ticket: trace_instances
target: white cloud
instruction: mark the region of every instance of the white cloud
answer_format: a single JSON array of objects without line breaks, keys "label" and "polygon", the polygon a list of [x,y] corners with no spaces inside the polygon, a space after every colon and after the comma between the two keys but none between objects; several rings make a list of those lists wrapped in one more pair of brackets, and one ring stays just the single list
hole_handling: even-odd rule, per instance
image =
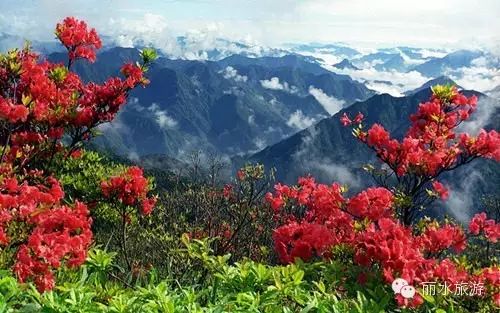
[{"label": "white cloud", "polygon": [[141,112],[147,109],[139,104],[139,99],[136,97],[130,97],[127,105],[134,110],[138,112]]},{"label": "white cloud", "polygon": [[[324,66],[328,69],[340,74],[348,75],[355,80],[366,84],[370,88],[381,93],[388,93],[394,96],[401,96],[406,91],[415,89],[432,79],[424,76],[420,73],[415,71],[406,72],[390,71],[379,71],[371,67],[358,70],[342,69],[344,70]],[[384,81],[392,83],[391,84],[379,83]]]},{"label": "white cloud", "polygon": [[128,19],[123,17],[119,18],[110,18],[107,24],[102,27],[102,33],[114,40],[116,45],[124,47],[147,46],[151,45],[167,54],[176,55],[180,55],[181,51],[177,43],[175,36],[169,27],[165,17],[159,14],[147,13],[140,18]]},{"label": "white cloud", "polygon": [[492,68],[484,66],[474,66],[470,67],[463,67],[459,69],[454,71],[450,71],[446,73],[461,86],[467,89],[471,89],[483,92],[491,90],[500,85],[500,69],[496,68]]},{"label": "white cloud", "polygon": [[488,124],[492,122],[492,118],[496,112],[500,107],[500,101],[496,99],[492,99],[480,98],[478,102],[477,109],[471,116],[470,120],[466,121],[459,125],[460,132],[465,132],[473,135],[477,135],[479,131],[483,128]]},{"label": "white cloud", "polygon": [[112,38],[118,46],[133,47],[151,45],[159,49],[170,57],[191,60],[218,60],[234,54],[245,54],[254,57],[269,55],[284,55],[282,51],[264,46],[247,34],[243,37],[229,34],[223,22],[209,22],[182,30],[174,29],[173,23],[168,23],[164,15],[146,13],[143,17],[134,19],[116,18],[110,18],[108,24],[103,27],[102,33]]},{"label": "white cloud", "polygon": [[411,57],[404,52],[400,49],[396,49],[396,50],[403,59],[405,64],[408,66],[413,66],[421,64],[425,62],[427,61],[424,59],[419,58],[417,59]]},{"label": "white cloud", "polygon": [[374,90],[379,93],[386,93],[391,95],[395,97],[400,97],[405,96],[403,95],[401,86],[396,86],[389,82],[388,83],[382,82],[380,82],[366,81],[365,84],[368,88]]},{"label": "white cloud", "polygon": [[493,98],[495,98],[499,100],[500,100],[500,86],[497,86],[497,87],[487,92],[487,95]]},{"label": "white cloud", "polygon": [[236,86],[232,86],[228,89],[223,91],[223,94],[226,95],[234,95],[240,97],[244,95],[245,93],[242,89]]},{"label": "white cloud", "polygon": [[273,90],[281,90],[293,94],[298,93],[298,89],[296,86],[292,85],[290,86],[286,81],[284,82],[280,82],[280,79],[277,77],[272,77],[271,79],[267,80],[260,80],[260,82],[263,88]]},{"label": "white cloud", "polygon": [[314,49],[314,52],[310,51],[306,51],[298,49],[293,49],[298,53],[306,56],[310,56],[319,59],[323,62],[328,65],[332,65],[336,64],[340,62],[345,58],[348,56],[338,55],[334,52],[322,49]]},{"label": "white cloud", "polygon": [[273,77],[269,80],[261,80],[260,82],[263,88],[274,90],[283,90],[284,87],[280,82],[278,77]]},{"label": "white cloud", "polygon": [[269,102],[271,105],[272,106],[277,106],[281,105],[281,101],[280,103],[276,98],[272,98]]},{"label": "white cloud", "polygon": [[220,72],[223,76],[224,78],[229,80],[231,79],[237,82],[246,82],[248,78],[247,76],[238,74],[238,71],[234,68],[230,66],[227,66],[224,70]]},{"label": "white cloud", "polygon": [[140,157],[136,151],[131,151],[127,154],[127,158],[132,161],[136,161],[136,162],[140,160]]},{"label": "white cloud", "polygon": [[332,162],[332,160],[327,158],[323,159],[313,159],[308,165],[309,170],[315,170],[321,172],[325,176],[330,177],[334,180],[347,185],[355,188],[360,186],[360,182],[359,178],[354,175],[349,168],[343,165]]},{"label": "white cloud", "polygon": [[248,124],[251,125],[255,125],[255,115],[249,115],[248,118]]},{"label": "white cloud", "polygon": [[289,120],[287,121],[287,125],[298,129],[304,129],[310,127],[316,121],[314,120],[316,119],[305,116],[301,110],[298,110],[293,113],[290,116]]},{"label": "white cloud", "polygon": [[[133,139],[133,131],[122,118],[124,112],[119,112],[113,121],[99,125],[98,128],[103,134],[105,139],[105,144],[116,152],[120,154],[126,155],[130,160],[134,160],[139,159],[139,155],[136,144]],[[95,139],[99,139],[99,137]]]},{"label": "white cloud", "polygon": [[129,133],[130,131],[129,127],[122,121],[119,115],[113,121],[106,123],[98,125],[98,129],[104,133],[106,132],[121,133],[126,134],[124,133]]},{"label": "white cloud", "polygon": [[[359,0],[310,0],[306,1],[280,0],[253,0],[181,1],[149,1],[145,2],[126,0],[99,0],[73,1],[67,6],[67,1],[57,0],[23,1],[13,0],[1,0],[0,11],[9,18],[8,27],[14,25],[12,16],[20,16],[38,25],[29,32],[38,34],[42,33],[50,37],[52,28],[58,20],[65,16],[77,16],[86,20],[101,31],[110,17],[116,21],[122,19],[124,23],[117,24],[115,32],[126,33],[117,28],[123,25],[129,31],[134,31],[134,26],[141,30],[144,26],[136,21],[142,18],[147,23],[143,16],[147,14],[161,15],[164,19],[158,26],[165,26],[164,21],[168,21],[168,33],[184,33],[189,29],[196,29],[215,34],[210,36],[195,34],[189,35],[194,37],[197,45],[209,42],[216,34],[223,34],[225,38],[248,37],[274,45],[285,42],[361,42],[373,45],[406,44],[433,46],[446,44],[457,45],[464,47],[474,45],[479,41],[483,44],[491,43],[494,38],[498,39],[498,33],[494,31],[500,28],[500,20],[498,16],[500,5],[499,0],[482,0],[479,6],[476,1],[465,0],[419,1],[384,0],[373,1]],[[154,34],[156,29],[150,28]]]},{"label": "white cloud", "polygon": [[360,179],[353,173],[349,169],[348,165],[344,164],[338,164],[334,161],[324,156],[316,140],[317,136],[320,135],[320,130],[315,126],[306,129],[307,135],[302,138],[302,142],[299,150],[292,155],[293,160],[295,164],[294,168],[300,170],[302,175],[309,173],[319,180],[329,183],[333,180],[355,188],[361,185]]},{"label": "white cloud", "polygon": [[256,151],[259,151],[263,149],[267,146],[266,141],[262,139],[257,137],[257,138],[254,139],[253,142],[255,146],[258,150]]},{"label": "white cloud", "polygon": [[450,52],[445,50],[429,49],[421,49],[419,52],[423,58],[441,58],[445,56]]},{"label": "white cloud", "polygon": [[147,109],[150,111],[154,114],[157,124],[163,129],[171,129],[175,128],[178,124],[178,122],[170,116],[168,115],[166,111],[162,110],[160,110],[159,106],[155,103],[154,103]]},{"label": "white cloud", "polygon": [[[359,41],[370,42],[374,44],[391,44],[395,42],[402,44],[436,46],[461,44],[463,48],[473,38],[486,44],[498,35],[492,29],[499,29],[498,13],[500,9],[500,3],[496,0],[483,0],[479,6],[475,1],[461,0],[444,0],[440,1],[426,0],[419,1],[379,0],[375,2],[368,2],[364,0],[310,0],[300,2],[295,11],[300,14],[300,18],[296,23],[302,26],[297,31],[302,35],[311,30],[312,25],[323,25],[321,34],[316,35],[325,38],[330,33],[335,33],[338,41]],[[330,21],[329,25],[325,21]]]},{"label": "white cloud", "polygon": [[340,100],[332,96],[330,96],[325,93],[324,93],[322,89],[316,88],[313,86],[309,86],[309,94],[311,94],[323,107],[330,115],[333,115],[342,109],[344,105],[346,101]]},{"label": "white cloud", "polygon": [[445,203],[448,212],[450,212],[459,222],[465,223],[469,221],[472,216],[472,212],[474,201],[474,187],[478,184],[484,182],[484,179],[480,172],[472,168],[467,171],[467,179],[459,180],[459,185],[449,191],[449,197]]},{"label": "white cloud", "polygon": [[164,129],[169,129],[173,128],[177,126],[177,121],[174,120],[174,119],[167,115],[165,111],[157,111],[159,112],[155,112],[157,122],[160,127]]}]

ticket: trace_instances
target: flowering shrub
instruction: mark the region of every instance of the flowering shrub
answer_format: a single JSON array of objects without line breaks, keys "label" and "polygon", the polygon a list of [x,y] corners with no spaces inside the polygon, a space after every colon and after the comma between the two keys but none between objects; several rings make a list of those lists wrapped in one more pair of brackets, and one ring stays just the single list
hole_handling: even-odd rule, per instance
[{"label": "flowering shrub", "polygon": [[111,177],[109,180],[106,180],[101,183],[101,187],[103,194],[106,198],[115,198],[121,203],[126,206],[140,206],[142,214],[147,215],[151,213],[156,201],[156,197],[147,197],[147,193],[149,192],[149,187],[147,179],[143,175],[143,171],[138,167],[134,166],[127,169],[120,175]]},{"label": "flowering shrub", "polygon": [[[437,180],[441,174],[453,170],[478,158],[500,160],[500,134],[495,130],[488,131],[482,130],[474,137],[466,133],[457,133],[457,127],[463,122],[469,119],[470,115],[476,110],[477,102],[476,95],[468,98],[459,92],[456,87],[448,86],[435,86],[430,101],[420,104],[416,113],[410,116],[411,125],[406,135],[402,140],[392,139],[383,126],[376,124],[366,131],[363,129],[362,118],[360,114],[352,121],[345,113],[341,120],[344,125],[354,125],[354,135],[363,143],[373,150],[386,169],[374,171],[373,167],[366,168],[372,173],[378,184],[392,190],[397,190],[401,199],[396,207],[397,215],[405,225],[409,225],[416,219],[419,207],[428,205],[437,196],[443,199],[448,197],[447,188]],[[424,191],[429,188],[429,192]]]},{"label": "flowering shrub", "polygon": [[[51,289],[54,285],[53,269],[59,268],[63,260],[70,266],[76,266],[85,262],[86,252],[92,240],[92,234],[90,230],[91,220],[88,215],[87,207],[82,203],[76,202],[73,208],[59,204],[64,194],[57,180],[48,178],[49,186],[40,185],[30,186],[26,183],[19,185],[15,178],[4,179],[1,189],[2,193],[0,197],[1,210],[0,229],[0,244],[7,249],[13,245],[19,244],[14,271],[22,282],[32,277],[40,290]],[[19,224],[31,232],[19,236],[18,231]]]},{"label": "flowering shrub", "polygon": [[[146,65],[154,59],[154,52],[147,50],[143,51],[143,64],[125,64],[122,69],[123,78],[111,77],[101,85],[92,82],[84,83],[77,74],[71,71],[71,66],[78,58],[93,62],[102,43],[94,29],[89,29],[85,22],[72,18],[67,18],[56,26],[56,35],[68,51],[68,65],[55,64],[41,58],[27,46],[21,50],[12,50],[0,56],[0,259],[3,266],[13,265],[13,269],[21,282],[32,279],[41,291],[54,287],[54,271],[63,265],[74,267],[83,263],[92,240],[91,219],[86,205],[77,201],[73,204],[68,202],[55,174],[54,161],[56,157],[77,157],[84,141],[91,138],[93,129],[98,125],[112,120],[119,109],[125,102],[130,89],[149,83],[143,75],[147,69]],[[150,210],[152,203],[146,201],[143,208]],[[63,145],[63,137],[69,142]]]},{"label": "flowering shrub", "polygon": [[486,213],[483,213],[475,215],[472,219],[469,225],[469,230],[472,235],[478,235],[482,232],[484,235],[490,242],[495,243],[497,242],[498,238],[500,238],[500,224],[498,224],[492,219],[487,220]]},{"label": "flowering shrub", "polygon": [[143,171],[138,167],[134,166],[127,169],[119,175],[110,178],[101,182],[101,187],[104,197],[113,199],[117,205],[121,219],[121,248],[127,264],[131,269],[131,262],[128,255],[127,242],[127,226],[131,221],[131,209],[140,208],[140,212],[145,215],[150,215],[156,203],[157,197],[147,197],[150,187],[148,181],[143,175]]},{"label": "flowering shrub", "polygon": [[[331,185],[317,184],[312,177],[299,179],[297,186],[276,185],[274,193],[268,193],[266,197],[278,220],[285,224],[275,229],[273,237],[275,248],[282,263],[291,263],[297,258],[307,261],[315,257],[332,258],[332,248],[342,246],[351,248],[353,262],[360,267],[379,271],[386,283],[391,284],[395,278],[404,278],[412,287],[430,281],[439,282],[453,287],[465,282],[478,281],[484,284],[487,297],[500,307],[500,269],[497,264],[489,268],[472,270],[452,257],[452,253],[460,253],[466,249],[468,238],[483,234],[486,240],[495,244],[500,236],[500,224],[486,218],[486,214],[478,214],[471,221],[468,232],[460,226],[447,221],[440,222],[422,218],[416,226],[416,208],[438,197],[447,199],[447,190],[437,179],[441,173],[452,170],[477,158],[482,157],[500,160],[500,137],[496,131],[487,132],[482,130],[476,138],[466,134],[455,135],[455,129],[476,108],[476,97],[466,98],[453,87],[434,87],[434,93],[430,101],[420,105],[417,113],[411,116],[412,125],[405,138],[400,141],[391,138],[381,125],[375,124],[367,131],[363,131],[360,113],[353,121],[345,114],[340,121],[345,125],[356,124],[354,133],[357,138],[374,150],[380,160],[385,163],[396,178],[395,185],[384,184],[380,187],[367,189],[350,198],[344,195],[344,188],[335,183]],[[418,291],[412,299],[406,299],[398,294],[395,299],[401,306],[416,307],[423,303],[422,295]],[[427,186],[432,186],[433,191],[426,191]]]}]

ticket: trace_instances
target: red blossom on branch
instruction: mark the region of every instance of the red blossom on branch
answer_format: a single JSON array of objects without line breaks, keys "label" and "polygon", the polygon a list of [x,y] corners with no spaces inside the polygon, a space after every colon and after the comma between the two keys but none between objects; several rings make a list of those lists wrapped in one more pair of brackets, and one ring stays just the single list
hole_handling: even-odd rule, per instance
[{"label": "red blossom on branch", "polygon": [[432,184],[433,189],[438,193],[441,199],[445,200],[449,197],[449,193],[447,188],[444,185],[437,181],[434,181]]},{"label": "red blossom on branch", "polygon": [[100,183],[103,195],[107,198],[113,198],[127,206],[141,206],[141,212],[145,215],[149,215],[151,212],[156,202],[156,198],[154,197],[148,198],[147,195],[149,191],[149,184],[147,180],[143,175],[143,172],[141,168],[135,166],[127,168],[121,175],[111,177],[111,178]]},{"label": "red blossom on branch", "polygon": [[[412,223],[415,218],[420,207],[429,205],[437,195],[443,200],[447,200],[449,193],[447,189],[437,178],[444,173],[453,170],[478,158],[500,160],[500,136],[496,130],[486,131],[482,129],[476,137],[472,136],[466,133],[458,133],[457,128],[461,123],[469,119],[471,114],[477,109],[477,96],[467,97],[458,91],[456,87],[444,86],[435,86],[430,100],[419,105],[416,113],[410,116],[410,126],[403,139],[394,139],[382,125],[375,123],[368,130],[364,130],[361,124],[356,125],[353,132],[357,139],[373,150],[378,158],[386,166],[381,172],[371,171],[372,175],[379,184],[388,189],[395,190],[412,199],[412,203],[404,202],[396,208],[397,214],[401,217],[404,224],[408,225]],[[354,124],[345,113],[340,119],[342,124],[348,126]],[[425,189],[430,189],[431,185],[435,193],[424,193]]]},{"label": "red blossom on branch", "polygon": [[469,225],[469,230],[472,235],[478,235],[482,232],[486,238],[492,243],[496,243],[500,237],[500,224],[495,223],[495,221],[491,219],[487,219],[486,213],[481,213],[475,215],[472,219]]},{"label": "red blossom on branch", "polygon": [[73,17],[66,17],[63,22],[57,24],[55,33],[57,37],[68,50],[70,60],[75,60],[79,58],[84,58],[91,62],[94,62],[96,58],[96,51],[102,47],[101,41],[94,28],[88,29],[87,25],[84,21],[78,20]]}]

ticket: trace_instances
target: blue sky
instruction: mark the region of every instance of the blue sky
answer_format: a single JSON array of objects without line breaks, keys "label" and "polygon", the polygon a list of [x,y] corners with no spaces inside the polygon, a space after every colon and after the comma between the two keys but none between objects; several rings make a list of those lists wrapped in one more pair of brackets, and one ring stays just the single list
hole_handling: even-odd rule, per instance
[{"label": "blue sky", "polygon": [[52,38],[51,31],[56,22],[65,16],[72,15],[85,19],[102,33],[116,36],[124,32],[133,32],[138,28],[142,34],[155,33],[159,36],[172,37],[188,31],[234,39],[243,39],[269,45],[277,45],[287,42],[347,42],[370,46],[391,46],[395,45],[468,47],[473,46],[496,46],[500,39],[500,0],[473,1],[469,0],[309,0],[296,1],[288,0],[159,0],[155,1],[105,0],[68,1],[58,0],[1,0],[0,5],[0,31],[18,34],[28,39],[41,38]]}]

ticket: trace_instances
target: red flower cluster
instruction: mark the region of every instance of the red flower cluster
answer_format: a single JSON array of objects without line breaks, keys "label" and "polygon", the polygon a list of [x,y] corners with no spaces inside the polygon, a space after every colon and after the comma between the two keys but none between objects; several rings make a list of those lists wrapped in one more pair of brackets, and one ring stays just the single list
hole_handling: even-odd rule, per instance
[{"label": "red flower cluster", "polygon": [[472,281],[475,282],[482,283],[485,287],[487,293],[492,294],[492,299],[496,306],[500,308],[500,269],[497,265],[497,267],[491,267],[483,269],[481,272],[472,277]]},{"label": "red flower cluster", "polygon": [[[61,64],[54,64],[47,61],[40,61],[38,55],[27,49],[19,51],[13,50],[0,60],[0,119],[8,122],[2,126],[6,139],[17,139],[11,141],[3,140],[3,144],[10,144],[10,147],[3,156],[5,161],[17,162],[18,166],[27,166],[31,163],[40,164],[53,153],[54,149],[61,150],[60,140],[65,132],[71,137],[71,152],[84,140],[90,139],[93,128],[105,122],[111,121],[124,103],[130,90],[139,85],[146,85],[149,81],[143,77],[144,66],[132,64],[125,64],[122,69],[124,79],[113,77],[101,84],[90,82],[86,84],[81,81],[80,77]],[[91,59],[95,59],[95,52],[84,53],[89,46],[99,47],[100,43],[94,29],[88,32],[85,23],[69,17],[63,24],[59,24],[57,32],[61,40],[69,50],[71,56],[72,51],[78,57],[91,53]],[[54,139],[58,140],[55,144],[51,143]]]},{"label": "red flower cluster", "polygon": [[437,181],[434,181],[432,184],[433,189],[438,193],[441,199],[445,200],[449,197],[449,193],[447,188],[441,183]]},{"label": "red flower cluster", "polygon": [[227,185],[224,185],[222,194],[225,199],[230,199],[233,194],[233,189],[235,188],[231,185],[229,184],[225,184]]},{"label": "red flower cluster", "polygon": [[[275,194],[267,193],[265,198],[271,205],[277,218],[283,221],[287,224],[274,230],[273,238],[276,250],[282,262],[290,263],[297,257],[307,261],[314,256],[322,256],[332,245],[350,241],[354,238],[353,227],[354,221],[351,214],[344,210],[347,201],[342,194],[342,188],[337,183],[330,186],[316,183],[312,177],[299,179],[298,187],[291,187],[279,184],[275,186]],[[285,203],[293,207],[304,206],[308,209],[303,219],[299,220],[292,212],[287,212],[283,210]]]},{"label": "red flower cluster", "polygon": [[329,252],[330,248],[335,244],[331,231],[325,226],[320,224],[307,222],[301,223],[294,222],[281,227],[273,233],[273,238],[275,245],[275,249],[279,256],[282,263],[292,263],[296,257],[308,261],[314,256],[324,256],[324,254]]},{"label": "red flower cluster", "polygon": [[487,219],[486,213],[481,213],[475,215],[472,219],[469,225],[469,230],[472,235],[478,235],[482,232],[486,238],[492,243],[496,243],[500,237],[500,224],[495,223],[495,221],[491,219]]},{"label": "red flower cluster", "polygon": [[418,241],[420,245],[422,251],[428,252],[433,254],[437,254],[450,248],[454,248],[453,249],[456,253],[464,251],[466,247],[466,238],[463,230],[459,227],[452,225],[446,225],[439,227],[438,225],[434,225],[429,227],[424,231],[422,235],[418,237]]},{"label": "red flower cluster", "polygon": [[0,119],[5,119],[12,123],[27,121],[26,120],[29,112],[25,105],[17,105],[13,104],[9,99],[6,99],[0,96]]},{"label": "red flower cluster", "polygon": [[[83,263],[92,238],[89,213],[85,204],[77,202],[73,205],[60,205],[64,193],[58,181],[52,178],[51,166],[54,157],[79,156],[78,146],[91,137],[93,127],[112,120],[118,110],[126,101],[128,92],[134,87],[149,83],[143,76],[147,63],[154,59],[154,53],[143,54],[144,65],[126,64],[122,69],[123,78],[110,78],[102,85],[91,82],[85,83],[70,68],[73,61],[81,58],[93,62],[96,57],[96,50],[101,47],[101,42],[94,29],[88,29],[86,23],[71,17],[56,25],[56,35],[68,51],[69,57],[68,67],[41,59],[27,47],[21,50],[13,50],[1,55],[0,60],[0,244],[0,253],[14,253],[14,270],[21,281],[33,280],[41,291],[54,287],[54,271],[62,265],[75,266]],[[141,198],[143,213],[150,213],[154,205],[155,199]],[[70,145],[65,147],[62,143],[63,135],[69,138]]]},{"label": "red flower cluster", "polygon": [[[276,251],[282,263],[291,263],[297,258],[307,261],[315,257],[329,258],[333,247],[339,245],[347,245],[353,248],[355,264],[370,268],[377,263],[381,268],[383,276],[389,285],[398,276],[415,285],[424,282],[433,281],[446,283],[450,286],[476,279],[474,273],[469,273],[449,259],[439,260],[435,257],[450,249],[456,252],[463,252],[466,247],[466,235],[460,226],[449,224],[440,225],[436,222],[431,223],[418,235],[413,234],[411,228],[402,225],[393,215],[393,194],[385,188],[369,188],[349,199],[343,196],[341,187],[337,184],[329,186],[315,183],[312,178],[301,178],[297,186],[293,187],[277,184],[274,193],[267,193],[266,199],[273,209],[277,217],[285,223],[273,231],[273,238]],[[492,240],[498,239],[498,226],[484,215],[477,215],[470,224],[470,233],[476,235],[483,231]],[[418,293],[411,301],[395,298],[402,306],[413,307],[420,305],[423,300]],[[301,206],[305,207],[305,213],[301,218],[286,211],[291,208],[296,210]],[[492,291],[500,288],[500,276],[490,283]]]},{"label": "red flower cluster", "polygon": [[361,217],[365,217],[371,220],[375,221],[383,217],[391,217],[393,213],[391,207],[393,199],[393,194],[388,190],[384,188],[368,188],[367,190],[360,193],[348,201],[347,208],[349,212],[355,216]]},{"label": "red flower cluster", "polygon": [[[49,178],[50,187],[41,185],[30,186],[26,183],[19,185],[16,178],[4,179],[0,189],[0,245],[6,246],[10,240],[9,234],[11,230],[9,226],[11,221],[21,222],[33,229],[26,239],[20,246],[17,253],[17,259],[14,270],[22,282],[32,278],[40,291],[44,291],[52,288],[54,284],[53,270],[58,268],[64,263],[69,266],[78,266],[84,262],[92,239],[91,220],[88,216],[88,211],[85,205],[77,202],[73,208],[59,204],[64,194],[57,180]],[[16,232],[11,235],[17,236]],[[20,239],[16,237],[16,242]]]},{"label": "red flower cluster", "polygon": [[121,203],[127,206],[132,206],[141,205],[141,211],[144,215],[148,215],[152,212],[153,208],[156,203],[156,198],[152,197],[148,198],[147,195],[149,191],[149,185],[147,180],[143,175],[143,171],[138,167],[134,166],[128,168],[125,172],[118,176],[114,176],[107,180],[101,182],[101,188],[104,196],[108,198],[115,198]]},{"label": "red flower cluster", "polygon": [[90,62],[94,62],[96,58],[96,50],[102,47],[101,41],[95,29],[88,29],[87,24],[83,21],[78,20],[73,17],[67,17],[62,23],[58,23],[56,27],[56,36],[68,50],[70,60],[74,60],[80,58],[88,59]]},{"label": "red flower cluster", "polygon": [[[477,97],[473,96],[468,98],[458,92],[456,88],[452,88],[446,96],[435,93],[430,101],[420,104],[417,113],[410,117],[411,126],[405,137],[400,141],[391,138],[389,133],[380,124],[375,124],[366,132],[359,128],[356,133],[358,138],[376,151],[378,157],[396,171],[397,175],[402,176],[410,172],[426,175],[435,176],[445,170],[453,168],[458,164],[467,162],[476,157],[484,157],[500,161],[500,135],[494,130],[487,132],[483,130],[476,138],[466,134],[456,134],[455,129],[460,123],[469,119],[470,114],[476,109]],[[351,125],[350,119],[346,115],[341,118],[342,125]],[[437,190],[441,197],[446,196],[446,193]]]},{"label": "red flower cluster", "polygon": [[343,125],[344,126],[348,126],[354,124],[360,124],[364,118],[364,116],[362,113],[358,113],[353,120],[350,119],[346,113],[344,113],[340,119],[340,120]]},{"label": "red flower cluster", "polygon": [[375,263],[379,264],[382,269],[383,276],[389,285],[396,277],[400,277],[408,281],[409,285],[415,285],[416,282],[426,281],[432,277],[432,266],[435,262],[431,259],[425,259],[419,247],[418,241],[412,235],[410,229],[391,219],[383,218],[376,224],[370,224],[365,231],[358,232],[356,240],[356,249],[354,260],[359,264],[363,266],[370,266]]},{"label": "red flower cluster", "polygon": [[[447,223],[441,225],[437,222],[418,223],[421,227],[413,229],[405,218],[396,209],[401,203],[414,200],[421,192],[425,192],[425,186],[432,186],[433,191],[426,191],[445,200],[448,196],[448,189],[436,179],[439,174],[479,157],[500,160],[500,137],[496,131],[481,131],[475,139],[466,134],[456,135],[454,129],[474,111],[477,99],[464,97],[455,88],[437,87],[431,100],[420,105],[417,113],[411,117],[412,124],[405,138],[401,141],[391,138],[390,134],[379,124],[374,124],[367,132],[363,131],[361,124],[362,114],[351,120],[346,114],[340,119],[343,125],[357,124],[354,134],[376,152],[378,157],[393,171],[399,184],[390,188],[369,188],[350,198],[344,197],[342,188],[336,182],[330,186],[316,183],[313,178],[300,178],[296,187],[277,184],[274,192],[265,196],[276,216],[284,225],[275,229],[273,236],[275,247],[281,261],[285,263],[293,262],[296,257],[307,261],[314,257],[330,257],[331,248],[339,245],[348,246],[354,251],[353,262],[369,269],[380,268],[385,281],[390,284],[397,277],[403,278],[411,285],[416,286],[420,283],[432,281],[445,283],[451,286],[469,281],[482,280],[488,284],[489,295],[496,300],[500,287],[500,271],[497,267],[492,270],[485,269],[480,275],[472,273],[448,258],[438,259],[444,253],[465,251],[468,236],[483,234],[491,242],[498,241],[500,225],[491,220],[487,220],[485,214],[476,215],[470,224],[468,235],[460,226]],[[396,300],[401,306],[415,307],[423,303],[422,297],[418,294],[410,300],[397,296]],[[409,188],[402,193],[399,189],[406,183]],[[409,193],[414,188],[417,192]]]},{"label": "red flower cluster", "polygon": [[[399,202],[408,200],[398,194],[399,184],[390,190],[383,188],[368,188],[349,199],[344,197],[342,188],[337,183],[330,186],[315,183],[312,178],[300,178],[296,188],[277,184],[274,193],[265,195],[277,218],[285,224],[275,229],[273,236],[276,250],[282,262],[291,263],[297,257],[307,261],[314,257],[329,257],[331,248],[337,245],[348,245],[354,252],[353,260],[357,264],[371,269],[376,264],[389,285],[398,276],[414,286],[427,281],[443,282],[451,286],[468,281],[481,281],[488,285],[488,291],[494,301],[499,298],[500,280],[500,268],[486,269],[479,275],[467,272],[463,267],[447,258],[441,260],[436,258],[444,252],[463,252],[467,244],[467,236],[460,226],[449,224],[429,223],[415,232],[410,226],[404,226],[398,219],[395,209]],[[483,157],[500,160],[500,137],[496,131],[481,131],[475,139],[467,134],[456,135],[454,129],[474,111],[477,99],[464,97],[455,88],[436,87],[431,101],[421,104],[417,113],[411,116],[412,124],[405,138],[400,141],[391,138],[390,134],[379,124],[375,124],[366,132],[362,130],[361,122],[364,116],[360,113],[353,121],[344,113],[340,122],[345,125],[357,124],[354,134],[376,152],[378,157],[396,174],[400,182],[409,182],[410,189],[423,183],[433,186],[434,194],[444,199],[448,198],[448,189],[435,178],[442,172],[450,170],[477,157]],[[496,242],[500,234],[500,225],[491,220],[487,220],[485,214],[477,214],[469,224],[469,235],[483,234],[490,242]],[[405,299],[399,295],[395,299],[401,307],[416,307],[424,302],[419,293],[412,299]],[[410,179],[404,175],[413,175]]]}]

